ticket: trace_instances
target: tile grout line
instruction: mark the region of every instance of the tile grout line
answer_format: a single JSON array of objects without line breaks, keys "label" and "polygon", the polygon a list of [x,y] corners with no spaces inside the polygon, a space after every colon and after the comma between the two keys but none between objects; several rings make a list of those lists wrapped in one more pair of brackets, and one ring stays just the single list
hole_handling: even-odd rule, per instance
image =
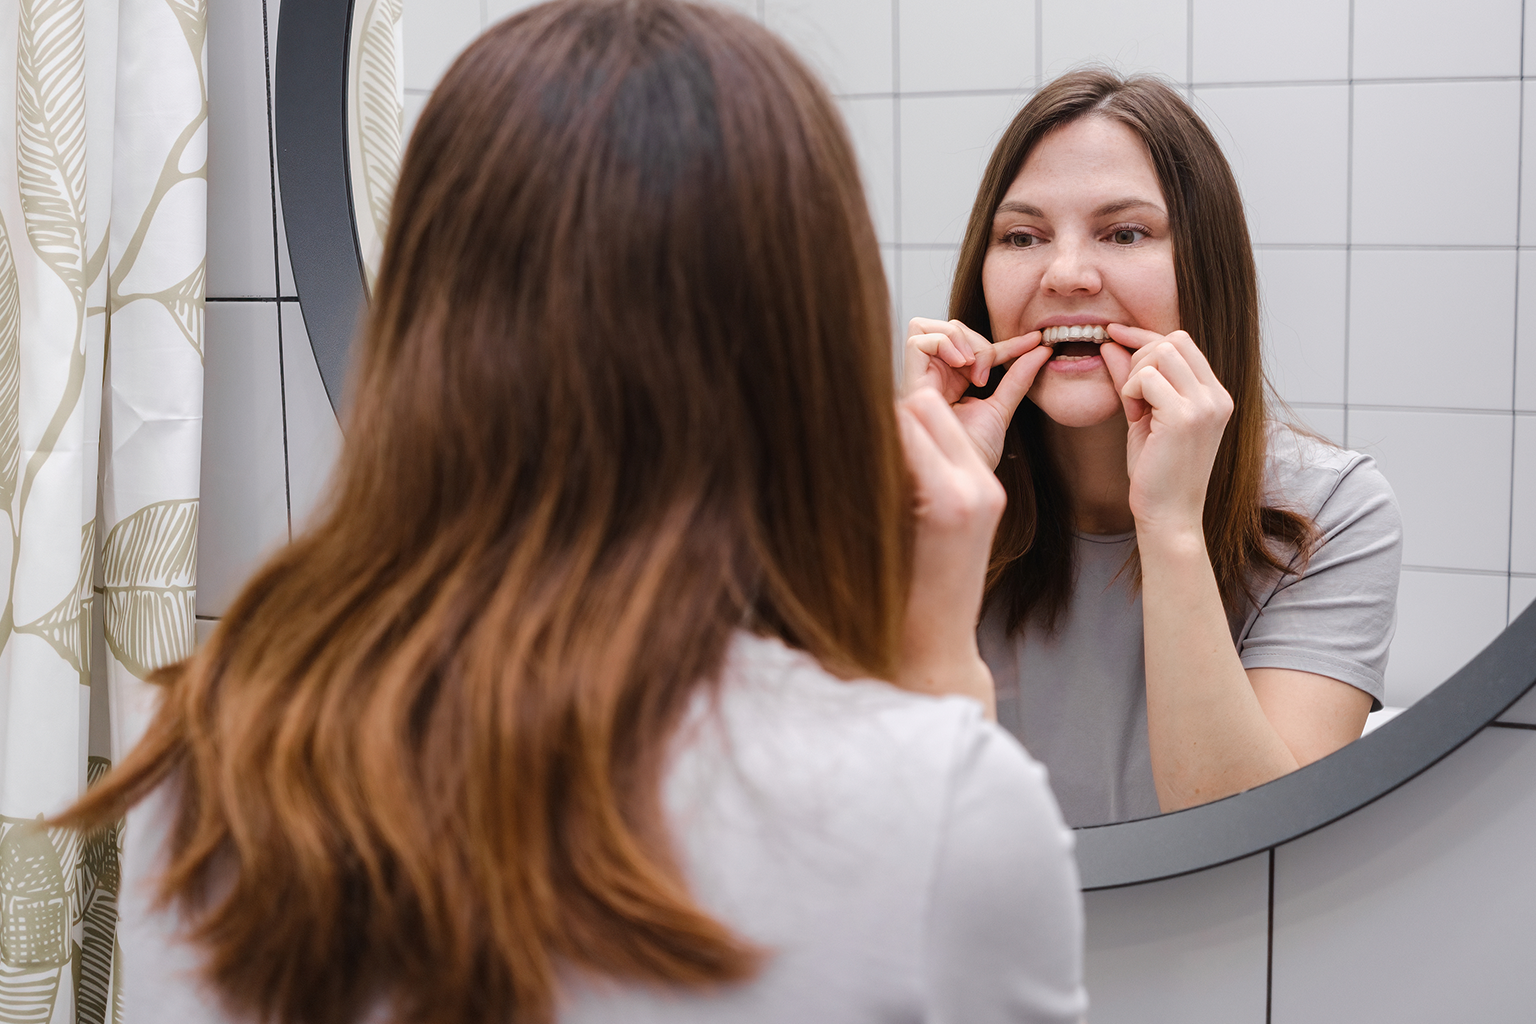
[{"label": "tile grout line", "polygon": [[[278,231],[278,207],[279,199],[276,181],[275,152],[275,132],[268,10],[267,0],[262,0],[264,77],[264,83],[267,114],[267,129],[266,138],[269,157],[269,179],[271,194],[274,253],[274,296],[281,299],[281,265],[279,248],[282,244]],[[292,540],[291,480],[286,402],[286,381],[281,303],[274,308],[277,333],[277,350],[279,377],[280,412],[282,427],[283,465],[286,527],[288,540]]]},{"label": "tile grout line", "polygon": [[1194,98],[1194,75],[1193,71],[1194,55],[1194,0],[1187,0],[1186,5],[1186,71],[1185,90],[1187,102],[1193,107]]},{"label": "tile grout line", "polygon": [[1350,442],[1349,431],[1350,413],[1349,368],[1352,285],[1353,243],[1352,220],[1355,92],[1354,73],[1355,0],[1350,0],[1348,14],[1347,89],[1347,125],[1348,145],[1346,153],[1345,259],[1344,286],[1343,374],[1343,401],[1342,439],[1346,448]]},{"label": "tile grout line", "polygon": [[1521,0],[1521,44],[1520,69],[1522,80],[1518,102],[1517,147],[1517,180],[1515,274],[1514,319],[1514,337],[1512,346],[1511,367],[1510,435],[1511,440],[1506,590],[1506,627],[1511,620],[1513,611],[1513,549],[1515,514],[1515,493],[1517,470],[1518,418],[1515,414],[1518,402],[1519,330],[1520,304],[1520,245],[1522,238],[1524,97],[1524,48],[1526,0]]}]

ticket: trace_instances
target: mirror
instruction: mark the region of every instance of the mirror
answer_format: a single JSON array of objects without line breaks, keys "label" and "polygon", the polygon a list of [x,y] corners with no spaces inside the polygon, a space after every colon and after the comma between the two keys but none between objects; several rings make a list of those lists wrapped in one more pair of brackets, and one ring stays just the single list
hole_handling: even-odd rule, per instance
[{"label": "mirror", "polygon": [[[1347,813],[1428,766],[1501,712],[1529,686],[1531,615],[1515,621],[1536,592],[1536,487],[1536,272],[1520,261],[1522,175],[1536,174],[1520,161],[1519,60],[1507,81],[1451,66],[1403,74],[1390,53],[1351,52],[1348,12],[1326,25],[1308,25],[1231,0],[1168,11],[1167,20],[1103,18],[1097,7],[1049,0],[1008,16],[906,0],[859,19],[848,5],[778,0],[739,0],[738,5],[793,41],[828,78],[859,150],[900,324],[912,315],[942,315],[958,240],[985,157],[1028,90],[1085,59],[1107,58],[1126,70],[1151,69],[1177,81],[1224,147],[1243,190],[1260,273],[1271,378],[1297,418],[1319,434],[1376,457],[1400,500],[1405,525],[1404,570],[1382,722],[1404,707],[1414,710],[1321,762],[1243,795],[1172,815],[1081,831],[1079,850],[1089,887],[1150,880],[1264,849]],[[277,121],[283,202],[304,315],[333,401],[338,401],[346,348],[378,228],[369,181],[384,183],[357,118],[392,90],[401,105],[405,135],[442,68],[485,25],[528,4],[504,0],[402,1],[392,23],[385,0],[318,0],[283,12],[277,56]],[[394,83],[363,51],[383,23],[395,34]],[[1446,366],[1439,324],[1461,323],[1456,344],[1469,355]],[[996,59],[933,61],[932,53],[973,51],[993,47]],[[1478,295],[1472,314],[1460,297]]]}]

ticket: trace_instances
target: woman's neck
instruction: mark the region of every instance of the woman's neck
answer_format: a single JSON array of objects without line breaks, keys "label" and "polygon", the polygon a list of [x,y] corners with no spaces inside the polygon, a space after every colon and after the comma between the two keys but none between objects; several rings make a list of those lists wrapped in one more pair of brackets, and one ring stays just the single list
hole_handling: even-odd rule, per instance
[{"label": "woman's neck", "polygon": [[1046,418],[1047,441],[1071,497],[1076,519],[1075,528],[1078,533],[1101,535],[1129,532],[1136,527],[1130,507],[1127,456],[1127,422],[1121,413],[1093,427],[1065,427]]}]

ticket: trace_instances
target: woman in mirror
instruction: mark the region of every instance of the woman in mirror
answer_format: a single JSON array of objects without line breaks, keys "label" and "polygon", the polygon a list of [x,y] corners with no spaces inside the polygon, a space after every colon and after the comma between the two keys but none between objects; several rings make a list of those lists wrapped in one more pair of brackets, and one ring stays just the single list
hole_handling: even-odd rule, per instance
[{"label": "woman in mirror", "polygon": [[980,645],[997,681],[999,717],[1047,767],[1068,822],[1081,826],[1143,817],[1207,802],[1277,778],[1358,738],[1369,712],[1380,705],[1398,583],[1402,527],[1391,490],[1370,459],[1273,420],[1262,374],[1257,278],[1237,183],[1212,134],[1177,93],[1157,80],[1086,69],[1057,79],[1034,96],[1010,125],[991,157],[968,223],[950,299],[950,321],[913,319],[905,353],[905,384],[942,390],[1010,498],[989,567]]},{"label": "woman in mirror", "polygon": [[452,1024],[929,1019],[1067,1024],[1082,1017],[1080,898],[1066,830],[1040,767],[989,716],[993,685],[974,632],[1003,491],[942,396],[923,390],[896,404],[886,283],[851,145],[827,92],[783,44],[754,22],[723,10],[661,0],[565,0],[524,11],[486,32],[453,63],[420,116],[403,163],[373,304],[357,347],[344,451],[328,512],[254,576],[200,652],[162,673],[163,702],[144,741],[64,821],[90,827],[128,815],[122,940],[129,1021]]}]

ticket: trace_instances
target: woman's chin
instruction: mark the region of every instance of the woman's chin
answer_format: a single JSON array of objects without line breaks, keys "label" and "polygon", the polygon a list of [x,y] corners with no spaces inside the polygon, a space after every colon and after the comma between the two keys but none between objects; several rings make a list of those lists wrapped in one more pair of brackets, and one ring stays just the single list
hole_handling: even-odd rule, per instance
[{"label": "woman's chin", "polygon": [[1097,426],[1121,414],[1124,409],[1117,392],[1106,372],[1099,380],[1070,381],[1049,379],[1037,382],[1029,393],[1029,398],[1051,420],[1061,426],[1077,428]]}]

